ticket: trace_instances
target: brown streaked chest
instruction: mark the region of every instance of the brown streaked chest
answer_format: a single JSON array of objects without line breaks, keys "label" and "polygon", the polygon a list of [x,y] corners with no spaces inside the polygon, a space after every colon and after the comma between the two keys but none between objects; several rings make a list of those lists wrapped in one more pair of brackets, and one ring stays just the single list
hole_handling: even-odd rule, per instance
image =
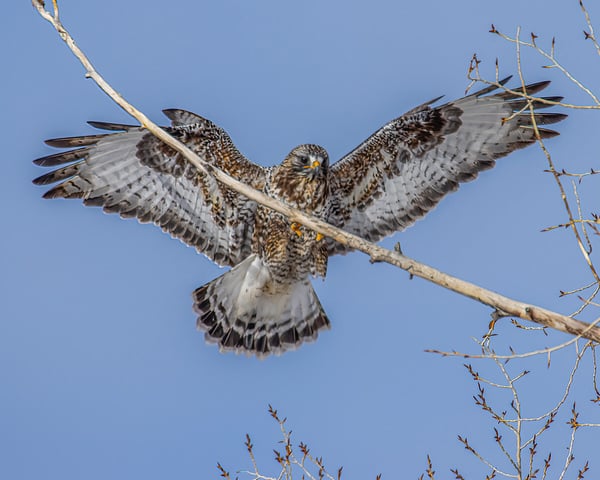
[{"label": "brown streaked chest", "polygon": [[286,168],[282,165],[273,169],[267,181],[266,193],[278,199],[283,201],[292,207],[297,208],[308,214],[318,215],[322,210],[326,202],[328,193],[328,183],[326,173],[313,179],[308,176],[300,174],[292,169]]}]

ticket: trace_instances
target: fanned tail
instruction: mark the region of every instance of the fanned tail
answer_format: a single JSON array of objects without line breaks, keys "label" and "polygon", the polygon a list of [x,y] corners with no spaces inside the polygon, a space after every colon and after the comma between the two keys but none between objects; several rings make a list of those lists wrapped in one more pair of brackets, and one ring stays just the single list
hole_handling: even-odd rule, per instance
[{"label": "fanned tail", "polygon": [[223,275],[193,291],[194,311],[198,314],[197,329],[205,331],[205,337],[208,343],[218,343],[221,351],[231,351],[264,357],[272,353],[279,354],[296,348],[306,341],[314,341],[321,329],[330,329],[330,323],[308,278],[295,283],[283,285],[273,282],[269,271],[260,258],[252,255]]}]

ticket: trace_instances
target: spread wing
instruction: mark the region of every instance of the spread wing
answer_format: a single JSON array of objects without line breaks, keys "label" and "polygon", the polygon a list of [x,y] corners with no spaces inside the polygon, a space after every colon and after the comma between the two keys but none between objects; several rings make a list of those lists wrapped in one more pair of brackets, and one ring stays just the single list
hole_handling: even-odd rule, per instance
[{"label": "spread wing", "polygon": [[[107,212],[119,213],[121,217],[136,217],[141,223],[152,222],[221,265],[235,265],[250,254],[256,204],[208,176],[201,173],[182,156],[141,127],[90,121],[91,126],[114,132],[105,134],[47,140],[48,145],[61,148],[80,147],[34,160],[37,165],[48,167],[61,167],[34,180],[34,184],[43,185],[61,182],[45,193],[44,198],[82,198],[85,205],[100,206]],[[188,146],[204,160],[257,189],[263,189],[267,170],[250,162],[238,151],[225,131],[204,118],[182,110],[164,110],[173,123],[164,129]]]},{"label": "spread wing", "polygon": [[[492,86],[453,102],[437,107],[430,107],[437,99],[417,107],[384,126],[359,146],[331,167],[331,207],[330,222],[348,231],[371,241],[377,241],[394,232],[403,230],[436,206],[445,195],[457,189],[460,183],[474,180],[479,172],[494,167],[495,160],[536,141],[530,110],[522,97],[506,92],[489,95],[496,88]],[[535,112],[536,125],[553,124],[565,118],[564,114]],[[550,82],[541,82],[526,86],[527,93],[533,95],[546,87]],[[330,254],[347,252],[346,246],[331,241]],[[541,138],[554,137],[557,132],[539,127]],[[538,110],[549,105],[534,101],[534,108]],[[551,101],[559,101],[563,97],[545,97]],[[510,77],[500,83],[506,83]]]}]

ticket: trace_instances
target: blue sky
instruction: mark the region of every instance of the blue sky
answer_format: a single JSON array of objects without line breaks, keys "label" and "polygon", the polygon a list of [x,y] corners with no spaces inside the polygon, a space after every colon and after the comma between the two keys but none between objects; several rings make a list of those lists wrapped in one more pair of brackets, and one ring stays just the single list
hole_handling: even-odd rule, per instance
[{"label": "blue sky", "polygon": [[[73,201],[44,201],[31,179],[42,173],[30,160],[53,152],[43,139],[93,132],[85,120],[130,121],[90,80],[47,23],[23,0],[4,7],[6,24],[0,32],[4,54],[1,95],[4,169],[0,206],[3,222],[0,279],[0,477],[13,479],[212,478],[217,460],[232,471],[251,466],[242,443],[246,432],[252,435],[260,463],[273,474],[272,450],[280,436],[266,412],[269,402],[288,418],[296,440],[303,440],[334,469],[343,464],[347,478],[418,477],[430,453],[441,476],[452,466],[475,478],[481,471],[456,440],[456,434],[489,439],[492,425],[471,403],[475,388],[458,359],[446,359],[423,352],[427,349],[477,351],[471,338],[485,334],[490,309],[384,264],[373,265],[360,253],[330,259],[327,281],[314,284],[334,327],[315,343],[288,354],[263,361],[220,353],[196,332],[190,293],[223,272],[203,257],[149,225],[119,219]],[[568,68],[598,92],[599,69],[591,44],[582,41],[583,19],[576,2],[459,0],[454,2],[229,0],[218,2],[175,1],[61,1],[63,21],[106,79],[122,94],[156,121],[165,122],[160,109],[178,107],[195,111],[225,128],[243,153],[258,164],[277,164],[297,143],[323,144],[333,160],[341,157],[387,121],[418,104],[445,93],[447,100],[463,95],[469,58],[477,51],[484,75],[494,76],[494,58],[499,57],[502,76],[516,73],[514,47],[488,32],[491,22],[507,33],[535,31],[547,45],[552,34]],[[565,221],[559,196],[540,149],[530,148],[499,161],[496,168],[444,200],[424,221],[383,243],[390,247],[399,240],[406,254],[449,273],[511,296],[568,314],[579,302],[557,294],[592,281],[569,232],[539,233],[542,228]],[[578,172],[598,165],[597,113],[572,112],[559,128],[563,135],[547,143],[559,167]],[[572,353],[558,354],[549,373],[542,357],[523,366],[535,372],[528,385],[533,413],[559,394]],[[554,80],[547,94],[566,95],[571,102],[587,101],[558,72],[545,70],[537,57],[527,54],[524,71],[528,81]],[[534,335],[501,324],[502,343],[524,351],[565,341],[565,334]],[[582,432],[577,461],[597,455],[598,434]],[[598,209],[598,191],[583,183],[584,213]],[[583,406],[592,395],[588,376],[576,398]],[[564,452],[565,440],[554,447],[557,457]],[[591,321],[599,310],[581,316]]]}]

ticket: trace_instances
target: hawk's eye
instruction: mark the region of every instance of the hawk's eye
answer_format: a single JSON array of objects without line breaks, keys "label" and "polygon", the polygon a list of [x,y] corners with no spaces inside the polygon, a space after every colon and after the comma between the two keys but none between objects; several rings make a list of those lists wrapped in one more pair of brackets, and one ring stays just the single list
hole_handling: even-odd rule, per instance
[{"label": "hawk's eye", "polygon": [[310,158],[307,156],[303,156],[305,155],[298,157],[301,164],[304,165],[309,165],[310,163]]}]

